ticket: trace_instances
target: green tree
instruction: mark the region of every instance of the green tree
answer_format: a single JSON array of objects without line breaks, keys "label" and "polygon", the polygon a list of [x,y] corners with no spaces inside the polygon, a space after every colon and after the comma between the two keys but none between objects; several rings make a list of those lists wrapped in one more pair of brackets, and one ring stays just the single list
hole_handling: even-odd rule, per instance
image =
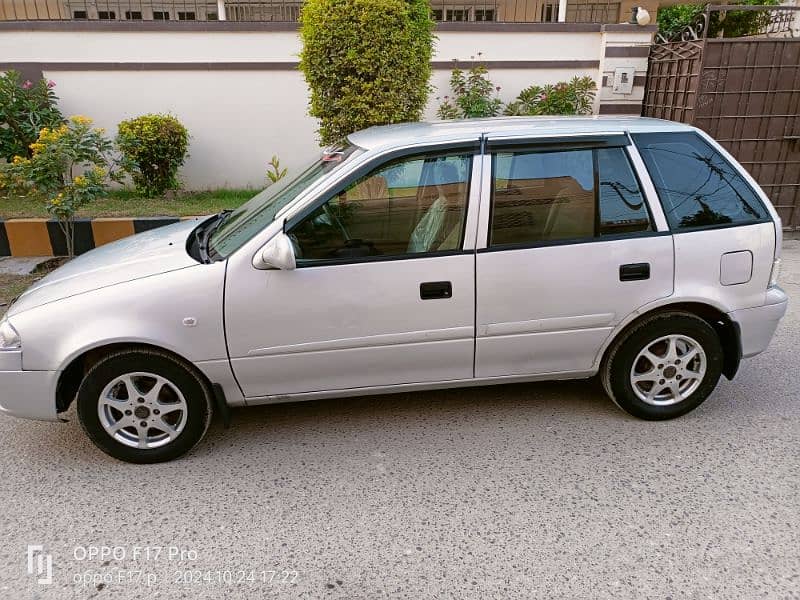
[{"label": "green tree", "polygon": [[[730,11],[726,13],[710,12],[707,37],[721,37],[729,38],[755,35],[762,32],[769,25],[771,17],[769,11]],[[677,35],[687,26],[695,26],[700,20],[701,16],[705,9],[704,5],[690,4],[681,4],[658,9],[657,21],[659,32],[668,39]],[[779,0],[743,0],[737,4],[750,5],[764,5],[773,6],[779,4]]]},{"label": "green tree", "polygon": [[433,25],[428,0],[306,0],[300,16],[302,47],[300,67],[311,90],[309,113],[319,119],[319,138],[324,145],[338,143],[351,133],[369,126],[419,120],[428,98],[433,38]]},{"label": "green tree", "polygon": [[26,193],[36,198],[43,198],[49,213],[56,218],[66,240],[68,255],[74,256],[74,223],[76,212],[106,192],[108,179],[118,180],[114,168],[112,141],[105,138],[103,129],[92,127],[92,120],[83,116],[73,116],[56,128],[42,128],[35,142],[30,145],[32,157],[15,156],[10,164],[4,166],[1,174],[4,184],[16,193]]}]

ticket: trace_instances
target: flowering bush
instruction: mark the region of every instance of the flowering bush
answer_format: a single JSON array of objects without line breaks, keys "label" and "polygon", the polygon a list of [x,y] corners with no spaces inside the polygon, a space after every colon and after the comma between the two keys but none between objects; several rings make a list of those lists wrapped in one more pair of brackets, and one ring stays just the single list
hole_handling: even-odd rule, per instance
[{"label": "flowering bush", "polygon": [[507,105],[504,114],[509,115],[584,115],[591,114],[596,88],[594,80],[590,77],[576,77],[569,82],[563,82],[542,86],[534,85],[522,90],[516,99]]},{"label": "flowering bush", "polygon": [[117,143],[122,155],[122,163],[124,170],[130,174],[138,193],[146,197],[158,196],[169,190],[179,188],[177,176],[178,170],[184,163],[187,154],[189,135],[187,129],[174,116],[158,114],[148,114],[133,119],[122,121],[118,127]]},{"label": "flowering bush", "polygon": [[[497,95],[501,88],[494,85],[488,77],[488,70],[486,66],[481,64],[476,64],[466,72],[456,67],[451,73],[450,86],[454,97],[444,96],[437,112],[437,116],[441,119],[449,119],[487,117],[497,116],[502,111],[502,102]],[[482,53],[478,53],[479,58]]]},{"label": "flowering bush", "polygon": [[104,193],[108,179],[118,180],[111,154],[113,147],[111,141],[105,138],[103,129],[93,128],[91,119],[83,116],[72,116],[64,123],[55,128],[46,127],[41,130],[35,142],[30,145],[31,157],[15,156],[10,164],[4,167],[4,180],[19,193],[25,193],[43,198],[49,213],[56,218],[65,236],[68,254],[74,256],[74,218],[78,210]]},{"label": "flowering bush", "polygon": [[36,82],[20,81],[20,74],[11,70],[0,76],[0,157],[10,162],[16,156],[31,157],[29,145],[35,141],[42,127],[56,127],[63,122],[63,118],[56,104],[57,98],[53,90],[56,83],[42,79]]}]

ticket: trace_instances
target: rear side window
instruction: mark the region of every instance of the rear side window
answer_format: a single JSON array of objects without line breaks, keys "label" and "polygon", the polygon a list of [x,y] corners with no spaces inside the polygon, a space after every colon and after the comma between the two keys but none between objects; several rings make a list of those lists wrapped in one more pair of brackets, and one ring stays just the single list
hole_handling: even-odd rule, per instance
[{"label": "rear side window", "polygon": [[493,158],[493,201],[490,236],[490,246],[523,245],[569,240],[584,241],[604,236],[651,231],[651,225],[647,209],[624,148],[541,151],[498,152]]},{"label": "rear side window", "polygon": [[655,186],[671,229],[676,230],[685,230],[704,227],[754,223],[768,219],[768,213],[755,193],[738,172],[722,155],[698,135],[691,132],[676,133],[641,133],[632,136],[642,156]]}]

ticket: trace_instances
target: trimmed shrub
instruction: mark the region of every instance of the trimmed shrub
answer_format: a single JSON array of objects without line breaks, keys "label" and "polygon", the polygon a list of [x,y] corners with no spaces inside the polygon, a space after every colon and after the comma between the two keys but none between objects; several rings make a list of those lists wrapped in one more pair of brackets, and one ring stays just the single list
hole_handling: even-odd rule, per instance
[{"label": "trimmed shrub", "polygon": [[306,0],[300,17],[303,46],[300,67],[311,90],[309,114],[319,119],[319,138],[324,145],[338,143],[351,133],[369,126],[419,120],[428,98],[433,36],[433,25],[428,0]]},{"label": "trimmed shrub", "polygon": [[177,174],[179,169],[184,163],[187,154],[189,135],[187,130],[178,119],[170,115],[156,114],[149,114],[123,121],[119,125],[116,141],[122,156],[122,164],[125,171],[131,175],[137,193],[146,197],[159,196],[168,190],[177,189],[179,185]]},{"label": "trimmed shrub", "polygon": [[15,156],[31,158],[32,154],[30,145],[36,141],[42,128],[56,128],[65,121],[56,104],[58,99],[53,90],[56,83],[42,79],[36,82],[23,81],[16,71],[10,70],[0,76],[0,156],[10,163]]}]

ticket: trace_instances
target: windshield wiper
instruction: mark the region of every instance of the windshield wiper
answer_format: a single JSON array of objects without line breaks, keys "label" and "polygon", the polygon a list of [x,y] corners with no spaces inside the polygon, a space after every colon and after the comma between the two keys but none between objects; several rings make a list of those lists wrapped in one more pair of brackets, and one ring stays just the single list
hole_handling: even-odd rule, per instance
[{"label": "windshield wiper", "polygon": [[220,212],[207,222],[202,225],[195,230],[195,237],[197,244],[199,254],[202,262],[207,263],[211,262],[210,256],[208,250],[208,246],[211,234],[216,230],[233,210],[227,209]]}]

